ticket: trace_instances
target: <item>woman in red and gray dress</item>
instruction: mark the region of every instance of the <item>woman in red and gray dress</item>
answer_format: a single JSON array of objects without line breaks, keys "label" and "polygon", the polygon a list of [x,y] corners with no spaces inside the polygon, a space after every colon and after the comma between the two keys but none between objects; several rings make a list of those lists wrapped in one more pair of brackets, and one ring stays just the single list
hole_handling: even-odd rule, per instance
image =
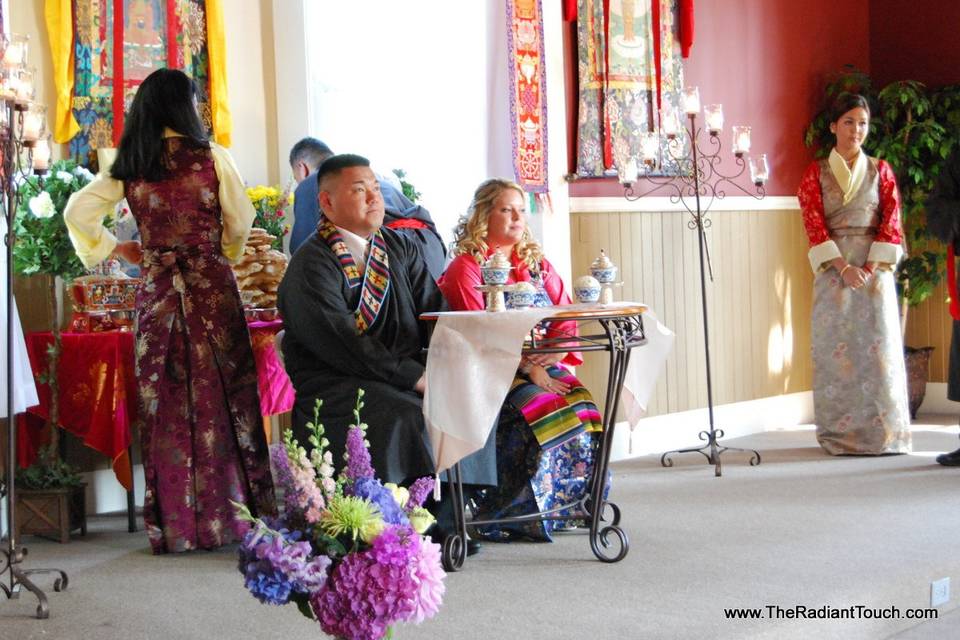
[{"label": "woman in red and gray dress", "polygon": [[868,157],[861,147],[869,131],[870,108],[862,95],[842,94],[832,108],[829,125],[837,140],[828,158],[812,163],[803,176],[798,195],[810,246],[809,261],[815,273],[812,326],[813,384],[815,419],[819,444],[830,454],[879,454],[908,453],[911,449],[910,421],[903,350],[893,269],[902,255],[901,240],[900,199],[893,170],[886,162]]},{"label": "woman in red and gray dress", "polygon": [[[254,359],[235,278],[229,263],[240,258],[255,214],[232,159],[224,149],[209,141],[196,109],[196,85],[179,70],[161,69],[151,74],[138,89],[126,121],[114,166],[72,197],[65,211],[65,220],[79,258],[90,267],[112,254],[141,265],[144,281],[137,295],[136,355],[142,430],[141,435],[146,485],[144,520],[154,553],[209,549],[240,540],[248,526],[237,518],[231,501],[247,504],[255,515],[274,512],[274,498],[266,441],[261,422]],[[136,221],[143,242],[119,243],[102,223],[124,197]]]}]

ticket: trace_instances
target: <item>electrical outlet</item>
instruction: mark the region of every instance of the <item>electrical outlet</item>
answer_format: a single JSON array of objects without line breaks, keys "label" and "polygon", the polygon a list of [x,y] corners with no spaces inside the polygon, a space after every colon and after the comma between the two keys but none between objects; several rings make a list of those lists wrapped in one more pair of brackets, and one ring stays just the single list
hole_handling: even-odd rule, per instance
[{"label": "electrical outlet", "polygon": [[946,577],[939,580],[933,581],[931,584],[930,599],[932,608],[946,603],[950,600],[950,577]]}]

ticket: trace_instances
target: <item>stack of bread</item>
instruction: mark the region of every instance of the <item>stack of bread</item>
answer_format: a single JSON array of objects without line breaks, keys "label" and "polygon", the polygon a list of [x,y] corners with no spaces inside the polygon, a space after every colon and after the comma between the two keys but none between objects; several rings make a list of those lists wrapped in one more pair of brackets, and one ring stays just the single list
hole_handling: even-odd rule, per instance
[{"label": "stack of bread", "polygon": [[245,306],[260,309],[272,309],[276,307],[278,286],[284,274],[288,259],[282,252],[271,248],[276,237],[259,228],[253,228],[247,241],[242,258],[233,267],[241,294]]}]

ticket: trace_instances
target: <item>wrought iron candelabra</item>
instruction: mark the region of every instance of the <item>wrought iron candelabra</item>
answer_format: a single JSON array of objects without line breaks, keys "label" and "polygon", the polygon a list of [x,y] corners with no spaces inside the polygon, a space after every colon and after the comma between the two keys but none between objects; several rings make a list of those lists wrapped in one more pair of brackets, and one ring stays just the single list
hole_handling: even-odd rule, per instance
[{"label": "wrought iron candelabra", "polygon": [[[685,127],[681,127],[677,113],[668,111],[661,114],[660,132],[641,133],[641,162],[629,161],[621,175],[625,198],[630,201],[658,192],[668,191],[672,204],[681,204],[689,215],[688,228],[696,231],[698,237],[699,261],[709,423],[708,428],[698,434],[703,446],[668,451],[661,456],[661,464],[666,467],[673,466],[672,454],[700,452],[714,468],[716,477],[722,476],[721,455],[727,451],[746,451],[752,454],[749,460],[751,467],[761,463],[759,451],[723,446],[717,441],[724,436],[724,430],[715,428],[706,281],[708,275],[713,279],[706,234],[712,223],[708,215],[714,201],[725,197],[728,187],[758,200],[765,196],[764,184],[770,175],[765,155],[746,157],[750,147],[750,127],[733,127],[734,170],[729,174],[721,170],[721,134],[723,122],[721,105],[707,105],[705,109],[707,132],[706,146],[701,146],[697,117],[700,111],[699,94],[696,86],[684,90],[681,102],[688,121]],[[653,175],[658,166],[663,166],[665,160],[680,168],[677,176]],[[749,167],[754,191],[745,188],[736,182]],[[637,178],[641,178],[652,186],[644,192],[635,187]]]},{"label": "wrought iron candelabra", "polygon": [[46,172],[50,155],[49,143],[43,136],[44,130],[43,107],[33,102],[34,90],[32,73],[25,69],[26,39],[15,36],[8,42],[0,33],[0,59],[3,69],[0,79],[0,154],[2,158],[2,180],[0,184],[0,204],[6,224],[5,245],[6,287],[2,302],[6,320],[6,388],[7,446],[6,477],[2,487],[7,516],[7,539],[0,553],[0,589],[8,599],[17,599],[24,587],[38,598],[36,617],[42,619],[49,617],[49,606],[46,594],[31,580],[31,576],[39,574],[55,574],[54,591],[67,589],[68,579],[66,573],[58,569],[24,569],[27,548],[19,546],[16,534],[16,434],[14,392],[14,357],[13,250],[16,239],[15,218],[19,203],[18,178],[26,171],[41,175]]}]

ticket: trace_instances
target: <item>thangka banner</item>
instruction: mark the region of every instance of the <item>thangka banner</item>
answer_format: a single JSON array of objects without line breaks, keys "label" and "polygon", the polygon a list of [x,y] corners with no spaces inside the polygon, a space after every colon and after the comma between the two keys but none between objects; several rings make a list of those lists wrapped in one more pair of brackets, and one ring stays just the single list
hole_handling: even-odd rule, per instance
[{"label": "thangka banner", "polygon": [[[658,130],[660,101],[678,108],[683,79],[682,66],[676,41],[677,6],[689,4],[691,0],[578,0],[577,26],[579,83],[577,173],[582,176],[602,176],[616,167],[623,167],[629,158],[639,156],[640,132]],[[667,153],[661,152],[663,174],[676,175],[680,169]]]},{"label": "thangka banner", "polygon": [[[46,18],[53,52],[58,99],[54,138],[59,142],[70,141],[70,154],[85,163],[91,161],[96,149],[116,146],[122,133],[124,116],[141,82],[157,68],[179,68],[196,80],[199,92],[198,100],[201,117],[218,142],[229,145],[230,119],[226,103],[223,30],[221,0],[72,0],[54,0],[47,4]],[[58,45],[71,39],[68,29],[73,30],[73,50]]]},{"label": "thangka banner", "polygon": [[540,0],[506,0],[509,59],[511,121],[514,169],[517,183],[530,192],[546,192],[548,188],[547,167],[547,117],[544,61],[543,26]]}]

